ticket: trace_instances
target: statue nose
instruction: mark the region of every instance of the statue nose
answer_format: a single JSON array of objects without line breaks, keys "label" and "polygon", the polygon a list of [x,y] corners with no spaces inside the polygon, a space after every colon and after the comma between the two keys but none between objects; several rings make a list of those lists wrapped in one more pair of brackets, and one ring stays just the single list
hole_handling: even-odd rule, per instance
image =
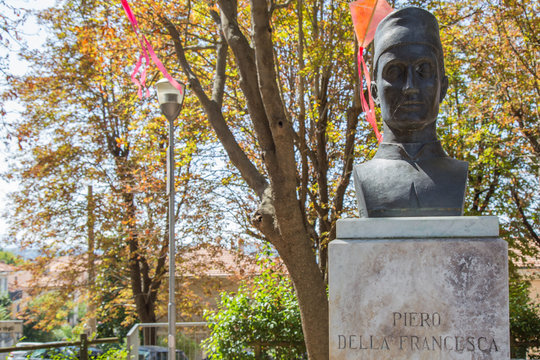
[{"label": "statue nose", "polygon": [[415,73],[413,66],[408,66],[406,76],[405,83],[403,88],[403,92],[406,94],[414,94],[419,92],[418,88],[416,84]]}]

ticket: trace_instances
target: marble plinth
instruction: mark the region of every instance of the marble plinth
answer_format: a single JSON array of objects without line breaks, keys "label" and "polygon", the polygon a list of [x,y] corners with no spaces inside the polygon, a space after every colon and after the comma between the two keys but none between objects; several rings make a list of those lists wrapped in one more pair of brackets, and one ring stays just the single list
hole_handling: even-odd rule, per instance
[{"label": "marble plinth", "polygon": [[337,229],[338,238],[329,244],[330,346],[330,360],[385,359],[405,359],[409,360],[432,359],[509,359],[509,331],[507,243],[498,238],[498,221],[496,217],[432,217],[424,218],[347,219],[338,222]]}]

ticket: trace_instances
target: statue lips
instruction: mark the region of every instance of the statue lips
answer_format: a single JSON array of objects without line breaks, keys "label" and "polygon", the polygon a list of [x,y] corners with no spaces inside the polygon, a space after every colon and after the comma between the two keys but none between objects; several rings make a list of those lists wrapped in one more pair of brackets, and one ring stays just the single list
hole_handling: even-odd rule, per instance
[{"label": "statue lips", "polygon": [[411,100],[413,101],[406,101],[402,103],[398,106],[399,109],[406,112],[413,112],[421,110],[424,105],[424,102]]},{"label": "statue lips", "polygon": [[393,110],[394,108],[392,119],[388,124],[396,129],[407,130],[416,130],[424,127],[430,123],[429,119],[426,115],[427,102],[420,100],[422,98],[421,94],[415,94],[413,95],[402,95],[399,102],[393,105]]}]

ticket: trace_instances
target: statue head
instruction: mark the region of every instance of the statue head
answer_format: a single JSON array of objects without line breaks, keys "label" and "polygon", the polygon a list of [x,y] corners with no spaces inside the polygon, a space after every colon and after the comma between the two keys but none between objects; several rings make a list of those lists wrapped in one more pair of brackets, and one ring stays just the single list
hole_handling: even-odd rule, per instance
[{"label": "statue head", "polygon": [[435,131],[435,123],[439,109],[439,105],[446,94],[448,86],[448,79],[445,74],[442,48],[437,20],[430,12],[416,7],[408,7],[391,13],[381,21],[376,30],[374,41],[374,81],[372,85],[372,92],[375,100],[380,107],[385,127],[385,136],[388,131],[395,134],[421,133],[420,140],[431,141],[430,137],[436,136]]}]

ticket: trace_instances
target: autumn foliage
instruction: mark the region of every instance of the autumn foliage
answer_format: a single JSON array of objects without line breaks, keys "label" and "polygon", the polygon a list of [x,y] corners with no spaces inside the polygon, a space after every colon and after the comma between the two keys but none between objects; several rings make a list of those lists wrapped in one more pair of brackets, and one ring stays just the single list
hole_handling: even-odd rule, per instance
[{"label": "autumn foliage", "polygon": [[[172,75],[189,84],[186,101],[177,125],[178,238],[205,242],[242,237],[269,241],[277,250],[290,273],[300,306],[307,351],[310,359],[328,359],[328,304],[326,294],[327,243],[335,238],[336,219],[356,213],[349,180],[353,163],[372,158],[376,149],[376,138],[364,120],[359,101],[360,88],[356,58],[357,49],[347,3],[307,0],[277,2],[260,0],[172,1],[141,0],[131,4],[141,28]],[[89,223],[95,227],[96,282],[107,294],[109,310],[125,301],[134,304],[139,321],[154,321],[164,280],[167,247],[166,238],[164,180],[166,135],[164,121],[152,99],[138,99],[130,75],[139,53],[138,43],[119,5],[99,0],[87,0],[81,5],[73,0],[39,15],[52,34],[44,50],[22,54],[34,66],[27,75],[14,79],[4,97],[18,100],[25,110],[9,127],[9,138],[18,149],[7,177],[15,179],[22,185],[11,201],[12,232],[21,245],[40,246],[49,256],[87,251]],[[540,94],[538,63],[538,3],[524,0],[394,1],[391,6],[419,5],[435,13],[439,20],[450,86],[439,117],[439,135],[450,156],[470,162],[465,215],[498,215],[514,258],[536,253],[531,243],[540,244],[539,231],[540,198],[538,173],[540,124],[537,106]],[[158,74],[151,66],[147,83],[154,83]],[[88,185],[94,186],[93,205],[89,206]]]}]

